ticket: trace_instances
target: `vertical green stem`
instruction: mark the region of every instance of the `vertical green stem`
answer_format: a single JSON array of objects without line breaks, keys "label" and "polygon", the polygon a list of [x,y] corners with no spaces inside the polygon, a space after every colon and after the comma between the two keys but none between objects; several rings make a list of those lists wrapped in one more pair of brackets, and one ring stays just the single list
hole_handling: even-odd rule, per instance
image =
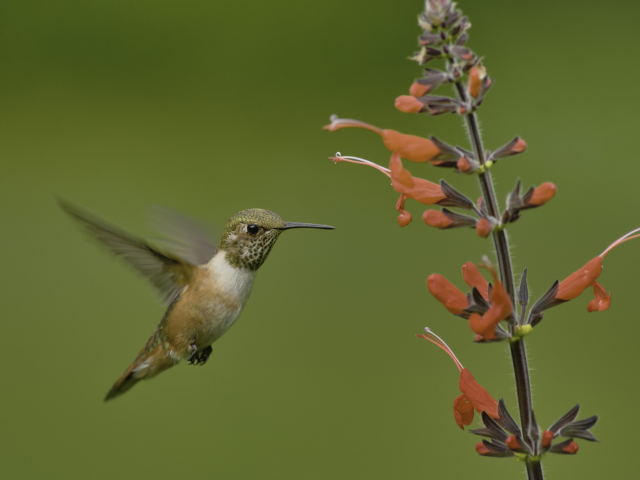
[{"label": "vertical green stem", "polygon": [[[524,341],[520,339],[510,343],[511,356],[516,380],[516,385],[522,429],[525,441],[530,445],[535,455],[537,452],[538,428],[533,414],[528,364]],[[501,279],[510,298],[515,306],[515,287],[508,243],[504,229],[492,232],[498,260]],[[476,160],[482,165],[486,164],[485,152],[475,112],[465,115],[469,134]],[[489,214],[496,219],[501,219],[491,176],[488,170],[479,175],[480,183]],[[542,480],[543,476],[540,462],[527,461],[527,471],[529,480]],[[461,101],[467,103],[467,97],[463,84],[459,82],[455,84],[458,96]],[[514,327],[509,325],[509,330],[513,335]]]},{"label": "vertical green stem", "polygon": [[543,475],[541,465],[539,461],[533,462],[535,461],[527,461],[526,466],[529,479],[534,480],[543,480]]}]

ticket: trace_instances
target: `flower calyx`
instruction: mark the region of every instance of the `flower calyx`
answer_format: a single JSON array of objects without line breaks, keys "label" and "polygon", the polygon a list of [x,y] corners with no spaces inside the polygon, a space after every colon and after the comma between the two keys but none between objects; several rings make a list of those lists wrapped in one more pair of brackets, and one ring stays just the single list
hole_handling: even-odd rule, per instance
[{"label": "flower calyx", "polygon": [[508,143],[493,152],[488,152],[487,159],[495,162],[500,159],[522,153],[526,150],[527,146],[526,142],[519,137],[516,137]]},{"label": "flower calyx", "polygon": [[[540,444],[542,453],[547,452],[561,454],[576,454],[579,448],[573,438],[579,438],[589,441],[598,442],[597,438],[589,431],[596,423],[598,419],[597,415],[581,420],[576,421],[575,419],[581,406],[577,405],[568,412],[551,426],[543,432]],[[554,440],[559,437],[569,438],[565,441],[554,443]]]},{"label": "flower calyx", "polygon": [[543,205],[554,197],[556,193],[556,186],[550,182],[543,183],[538,187],[532,187],[525,193],[521,195],[521,182],[518,180],[514,189],[509,195],[507,201],[507,209],[503,214],[501,219],[503,224],[511,223],[520,218],[520,213],[522,210],[535,208]]},{"label": "flower calyx", "polygon": [[[421,97],[436,90],[441,85],[444,83],[451,83],[454,79],[448,73],[438,70],[426,68],[423,77],[415,81],[410,88],[410,95],[416,97]],[[439,34],[434,37],[440,38]]]},{"label": "flower calyx", "polygon": [[490,441],[483,440],[481,443],[476,445],[476,450],[479,454],[484,456],[505,457],[510,457],[518,454],[528,456],[533,454],[532,450],[523,437],[520,429],[515,421],[508,412],[503,400],[500,398],[498,409],[499,418],[495,419],[483,412],[482,416],[483,428],[468,431],[473,434],[489,438]]}]

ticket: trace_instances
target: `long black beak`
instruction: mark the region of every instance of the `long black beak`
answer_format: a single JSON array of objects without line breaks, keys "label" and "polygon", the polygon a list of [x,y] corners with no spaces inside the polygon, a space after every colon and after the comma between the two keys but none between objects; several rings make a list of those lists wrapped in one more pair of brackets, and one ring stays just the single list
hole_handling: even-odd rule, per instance
[{"label": "long black beak", "polygon": [[326,225],[313,224],[307,223],[285,222],[285,226],[280,228],[282,230],[297,228],[307,228],[328,229],[335,229],[335,227]]}]

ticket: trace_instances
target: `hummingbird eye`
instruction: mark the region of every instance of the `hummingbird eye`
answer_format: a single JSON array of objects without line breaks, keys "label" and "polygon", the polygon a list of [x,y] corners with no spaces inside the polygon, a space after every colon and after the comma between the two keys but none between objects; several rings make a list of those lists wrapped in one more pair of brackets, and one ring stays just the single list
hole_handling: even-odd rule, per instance
[{"label": "hummingbird eye", "polygon": [[260,231],[260,227],[254,224],[249,224],[247,227],[247,232],[251,235],[255,235]]}]

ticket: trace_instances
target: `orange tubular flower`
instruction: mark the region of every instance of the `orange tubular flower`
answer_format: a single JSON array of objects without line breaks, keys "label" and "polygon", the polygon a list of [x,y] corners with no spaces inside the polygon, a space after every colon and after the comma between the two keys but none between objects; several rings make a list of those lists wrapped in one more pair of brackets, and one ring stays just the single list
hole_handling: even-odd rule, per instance
[{"label": "orange tubular flower", "polygon": [[453,221],[440,211],[434,210],[426,210],[423,215],[423,221],[428,225],[435,228],[444,229],[450,227],[453,223]]},{"label": "orange tubular flower", "polygon": [[570,444],[563,448],[562,450],[570,454],[575,454],[579,450],[579,446],[578,445],[575,441],[571,441]]},{"label": "orange tubular flower", "polygon": [[408,170],[404,169],[398,153],[394,152],[391,158],[390,168],[388,169],[367,160],[356,157],[346,156],[341,156],[339,152],[336,157],[328,157],[336,163],[345,161],[351,163],[370,166],[381,172],[391,179],[394,189],[401,195],[396,205],[396,208],[400,214],[398,218],[398,222],[401,227],[408,225],[412,219],[411,214],[403,209],[406,198],[411,198],[421,203],[429,205],[435,204],[444,199],[447,198],[439,185],[433,183],[423,179],[413,177]]},{"label": "orange tubular flower", "polygon": [[481,455],[485,455],[491,453],[491,451],[485,446],[483,442],[479,442],[475,445],[475,449],[477,453]]},{"label": "orange tubular flower", "polygon": [[472,166],[468,159],[464,158],[466,157],[461,157],[458,161],[456,165],[458,170],[462,172],[466,172],[470,170],[471,170]]},{"label": "orange tubular flower", "polygon": [[529,199],[528,204],[538,206],[545,204],[555,196],[557,188],[554,184],[550,182],[546,182],[535,188],[532,197]]},{"label": "orange tubular flower", "polygon": [[427,280],[427,286],[431,294],[450,312],[456,315],[462,314],[464,309],[468,307],[467,296],[454,286],[444,277],[438,274],[431,274]]},{"label": "orange tubular flower", "polygon": [[506,319],[512,314],[513,308],[510,297],[506,292],[503,285],[499,280],[495,271],[492,267],[487,266],[494,278],[495,284],[492,289],[490,297],[491,307],[481,316],[477,313],[473,313],[469,318],[469,325],[472,331],[478,335],[482,336],[484,340],[489,340],[496,339],[495,328],[501,321]]},{"label": "orange tubular flower", "polygon": [[413,96],[409,95],[398,96],[395,102],[395,105],[397,109],[405,113],[420,113],[427,110],[426,105],[422,103]]},{"label": "orange tubular flower", "polygon": [[441,152],[433,141],[417,136],[404,134],[391,129],[381,129],[377,127],[357,120],[347,119],[341,119],[331,116],[331,124],[325,126],[322,128],[333,132],[342,128],[363,128],[374,132],[382,137],[385,147],[392,152],[398,152],[400,156],[414,162],[420,163],[430,161],[437,157]]},{"label": "orange tubular flower", "polygon": [[479,292],[485,300],[489,301],[488,288],[488,283],[482,275],[476,266],[476,265],[470,262],[466,262],[462,267],[463,275],[464,282],[471,287],[475,287]]},{"label": "orange tubular flower", "polygon": [[640,228],[632,231],[624,235],[615,241],[598,256],[589,261],[586,265],[572,274],[560,283],[555,298],[557,300],[567,301],[575,298],[581,294],[586,288],[594,286],[594,299],[590,301],[587,307],[587,312],[603,311],[609,308],[611,303],[611,295],[607,296],[606,291],[603,286],[596,282],[602,271],[602,262],[605,256],[615,247],[629,240],[639,237]]},{"label": "orange tubular flower", "polygon": [[543,448],[549,448],[551,445],[552,441],[554,438],[554,433],[548,430],[544,430],[542,436],[541,444]]},{"label": "orange tubular flower", "polygon": [[426,180],[418,178],[412,176],[410,172],[403,168],[399,152],[394,152],[391,158],[389,167],[392,184],[396,191],[425,205],[433,205],[446,198],[440,186]]},{"label": "orange tubular flower", "polygon": [[485,411],[491,418],[499,418],[498,408],[498,404],[485,389],[476,382],[472,374],[465,368],[462,365],[452,351],[444,341],[429,329],[425,328],[427,333],[422,335],[416,335],[425,339],[436,345],[445,351],[452,359],[460,372],[460,376],[458,385],[462,394],[455,398],[453,406],[454,416],[457,425],[463,430],[465,425],[470,425],[473,420],[475,410],[479,413]]}]

